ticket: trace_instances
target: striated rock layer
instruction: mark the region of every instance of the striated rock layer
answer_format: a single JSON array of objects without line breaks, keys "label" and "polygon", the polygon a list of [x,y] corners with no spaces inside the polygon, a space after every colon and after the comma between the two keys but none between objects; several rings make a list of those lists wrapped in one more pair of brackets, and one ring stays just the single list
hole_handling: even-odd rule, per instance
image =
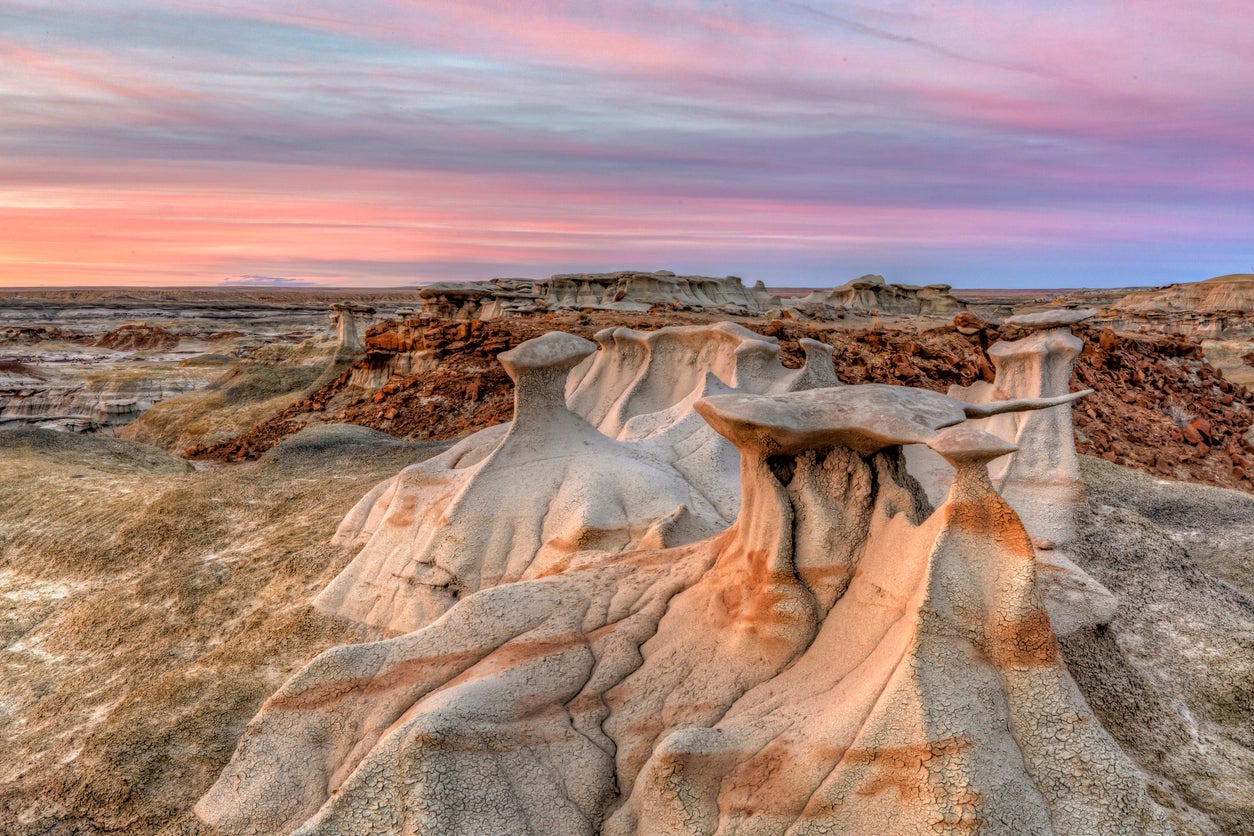
[{"label": "striated rock layer", "polygon": [[[601,547],[604,520],[646,517],[669,504],[665,479],[650,497],[624,498],[656,478],[642,451],[594,427],[676,426],[689,419],[677,392],[649,389],[649,366],[627,363],[649,340],[620,334],[628,349],[585,361],[590,345],[559,333],[523,345],[501,357],[519,385],[515,425],[462,443],[457,457],[482,460],[479,482],[416,484],[411,516],[434,515],[425,526],[392,526],[427,538],[470,579],[435,612],[419,607],[425,626],[380,641],[336,647],[318,656],[265,702],[196,813],[225,833],[932,833],[1167,833],[1162,813],[1147,797],[1142,777],[1098,723],[1059,659],[1057,639],[1037,583],[1032,539],[989,479],[988,463],[1014,452],[1014,445],[966,421],[1055,406],[1071,397],[971,404],[925,390],[875,384],[760,393],[704,381],[690,408],[739,455],[739,510],[725,531],[671,547],[659,536],[617,552]],[[902,446],[925,444],[955,470],[949,492],[936,510],[906,469]],[[656,409],[620,422],[611,408],[577,415],[580,387],[600,378],[628,384],[599,386],[591,404],[622,404],[627,393]],[[382,520],[346,522],[351,530],[380,532],[400,509],[388,502]],[[572,545],[559,555],[534,546],[537,527]],[[498,542],[508,542],[506,572],[494,557]],[[430,594],[415,588],[396,587],[393,599]],[[373,501],[353,511],[369,517],[380,505]]]},{"label": "striated rock layer", "polygon": [[1254,274],[1230,274],[1199,282],[1174,284],[1160,289],[1132,292],[1114,304],[1113,309],[1127,311],[1198,311],[1202,312],[1229,311],[1254,314]]},{"label": "striated rock layer", "polygon": [[746,289],[739,277],[680,276],[665,270],[656,272],[624,271],[606,273],[556,274],[545,280],[501,278],[483,282],[443,282],[426,285],[418,292],[425,302],[420,316],[432,318],[490,319],[553,310],[609,310],[627,312],[646,312],[655,306],[676,310],[713,310],[729,314],[753,315],[778,302],[760,282]]},{"label": "striated rock layer", "polygon": [[1135,291],[1116,301],[1100,322],[1111,328],[1145,330],[1161,333],[1189,335],[1195,339],[1240,340],[1254,339],[1254,274],[1230,274],[1199,282],[1173,284],[1163,288]]}]

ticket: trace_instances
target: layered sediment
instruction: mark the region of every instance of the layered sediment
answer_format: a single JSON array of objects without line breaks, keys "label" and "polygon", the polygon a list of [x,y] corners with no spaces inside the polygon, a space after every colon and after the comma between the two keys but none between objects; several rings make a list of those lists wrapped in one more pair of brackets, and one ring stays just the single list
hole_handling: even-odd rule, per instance
[{"label": "layered sediment", "polygon": [[1254,340],[1254,274],[1230,274],[1199,282],[1173,284],[1166,287],[1132,292],[1118,300],[1105,311],[1100,321],[1111,328],[1127,330],[1143,330],[1158,333],[1186,335],[1197,340]]},{"label": "layered sediment", "polygon": [[760,281],[751,288],[744,287],[740,278],[677,275],[669,271],[620,271],[608,273],[557,274],[543,280],[501,278],[483,282],[436,283],[425,286],[419,292],[425,303],[419,316],[431,318],[478,319],[482,320],[560,310],[600,310],[626,312],[647,312],[656,307],[680,311],[712,311],[730,315],[756,315],[779,300],[768,293]]}]

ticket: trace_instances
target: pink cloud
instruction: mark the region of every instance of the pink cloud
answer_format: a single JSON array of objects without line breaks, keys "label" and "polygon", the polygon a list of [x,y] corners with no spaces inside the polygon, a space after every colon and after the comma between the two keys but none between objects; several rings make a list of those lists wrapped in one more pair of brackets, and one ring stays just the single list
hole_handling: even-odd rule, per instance
[{"label": "pink cloud", "polygon": [[1254,161],[1250,140],[1254,6],[1227,0],[1191,10],[1166,0],[1121,4],[904,3],[888,8],[696,3],[449,3],[424,0],[375,4],[368,15],[349,2],[282,2],[262,10],[228,3],[127,7],[146,21],[135,31],[112,9],[88,4],[50,11],[23,6],[37,26],[5,32],[0,55],[13,70],[0,89],[7,124],[0,150],[0,285],[59,276],[116,278],[129,268],[147,280],[207,280],[298,265],[360,264],[337,275],[367,277],[374,263],[400,274],[407,264],[571,265],[593,260],[783,263],[790,257],[813,264],[858,253],[1021,251],[1111,244],[1157,238],[1199,248],[1218,242],[1232,252],[1248,251]]}]

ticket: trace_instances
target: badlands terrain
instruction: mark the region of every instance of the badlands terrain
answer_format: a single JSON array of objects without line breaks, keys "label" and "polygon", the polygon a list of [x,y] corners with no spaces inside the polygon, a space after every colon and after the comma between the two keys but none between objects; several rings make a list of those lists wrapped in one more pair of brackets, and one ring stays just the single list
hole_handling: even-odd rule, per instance
[{"label": "badlands terrain", "polygon": [[1129,291],[974,292],[896,285],[868,275],[825,291],[771,289],[736,279],[625,271],[376,291],[0,291],[0,832],[17,834],[660,833],[1254,833],[1254,331],[1254,276]]}]

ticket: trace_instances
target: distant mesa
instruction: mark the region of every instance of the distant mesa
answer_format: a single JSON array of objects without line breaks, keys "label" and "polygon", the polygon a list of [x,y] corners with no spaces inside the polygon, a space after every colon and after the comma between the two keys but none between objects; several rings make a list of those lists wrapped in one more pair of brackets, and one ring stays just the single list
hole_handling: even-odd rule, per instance
[{"label": "distant mesa", "polygon": [[170,350],[177,347],[180,341],[179,336],[161,327],[139,324],[129,324],[120,327],[98,338],[92,345],[99,347],[122,351],[157,351]]},{"label": "distant mesa", "polygon": [[419,290],[424,302],[422,316],[429,318],[495,319],[500,317],[558,310],[598,310],[645,313],[658,307],[689,311],[712,311],[732,315],[756,315],[779,302],[760,283],[747,289],[738,277],[682,276],[663,270],[654,272],[626,271],[598,273],[556,274],[544,280],[521,278],[498,278],[483,282],[455,282],[431,284]]},{"label": "distant mesa", "polygon": [[835,319],[847,313],[860,314],[921,315],[951,316],[966,306],[951,294],[949,284],[918,286],[887,283],[882,276],[867,275],[827,292],[817,291],[803,298],[782,300],[759,281],[747,288],[738,276],[718,277],[683,275],[661,270],[652,272],[630,271],[595,273],[555,274],[547,279],[497,278],[482,282],[441,282],[423,286],[418,293],[424,301],[421,318],[491,319],[559,310],[596,310],[626,312],[709,312],[727,315],[810,320]]},{"label": "distant mesa", "polygon": [[825,293],[817,291],[801,299],[801,306],[822,305],[857,313],[879,313],[893,315],[916,315],[951,316],[965,308],[967,304],[951,295],[951,286],[947,284],[931,284],[922,286],[888,283],[881,275],[867,274]]}]

